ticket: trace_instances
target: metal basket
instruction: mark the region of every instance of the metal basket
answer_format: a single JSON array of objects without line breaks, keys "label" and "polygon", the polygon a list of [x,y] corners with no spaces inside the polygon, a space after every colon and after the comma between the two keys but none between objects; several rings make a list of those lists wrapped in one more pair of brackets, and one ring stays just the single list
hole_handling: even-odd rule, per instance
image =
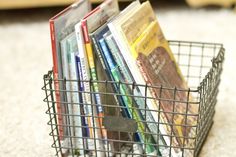
[{"label": "metal basket", "polygon": [[[212,125],[220,80],[225,51],[222,44],[193,42],[177,41],[169,41],[170,46],[175,56],[177,62],[188,84],[189,89],[181,89],[177,87],[165,87],[161,85],[150,86],[146,84],[142,85],[131,82],[116,82],[108,80],[68,80],[64,79],[54,80],[52,76],[53,71],[49,71],[44,77],[44,85],[42,89],[45,91],[46,96],[44,100],[47,104],[48,108],[46,112],[50,118],[48,124],[51,128],[50,135],[53,139],[52,147],[55,148],[56,156],[104,156],[108,157],[113,156],[159,156],[173,157],[177,156],[186,157],[192,156],[197,157]],[[90,97],[92,103],[74,102],[69,102],[66,98],[68,93],[75,93],[81,96],[86,95]],[[78,83],[87,82],[90,87],[91,91],[75,90],[66,90],[66,84],[71,82]],[[84,106],[91,106],[93,114],[87,115],[83,113],[79,114],[69,112],[70,109],[79,106],[80,110]],[[60,102],[56,101],[54,85],[55,81],[59,81],[64,86],[58,91],[65,97]],[[155,97],[150,96],[146,94],[143,96],[137,95],[135,91],[136,88],[147,90],[154,90],[158,91],[159,95]],[[99,115],[95,112],[97,105],[94,98],[96,94],[100,95],[103,103],[102,107],[104,111],[104,115]],[[128,109],[124,106],[120,105],[120,99],[125,98],[132,100],[130,109],[132,114],[129,118],[125,112]],[[82,122],[80,126],[74,124],[74,120],[79,118],[83,121],[86,118],[92,120],[94,125],[89,127]],[[148,109],[147,101],[153,101],[158,102],[156,110]],[[97,83],[101,89],[100,92],[92,92],[92,87],[93,83]],[[118,92],[123,85],[129,88],[129,94],[122,94],[122,92]],[[147,154],[148,148],[156,148],[158,155]],[[147,116],[154,113],[158,116],[158,120],[154,121]],[[141,107],[136,105],[135,101],[143,101],[145,106]],[[169,110],[164,110],[160,108],[161,104],[169,105]],[[197,108],[198,112],[193,114],[188,111],[192,107]],[[185,110],[180,112],[176,109],[178,105],[183,105]],[[93,137],[88,137],[86,130],[93,131]],[[77,129],[82,129],[82,136],[80,136],[74,131]],[[138,121],[135,117],[136,112],[141,113],[141,117]],[[82,145],[78,147],[75,144],[75,140],[82,141]],[[175,120],[176,115],[183,120],[179,124]],[[66,130],[66,134],[60,135],[59,128]],[[64,112],[57,112],[57,105],[61,106]],[[60,116],[64,119],[63,124],[57,123]],[[140,133],[145,137],[145,141],[139,140]],[[177,135],[178,129],[181,129],[185,133]],[[184,99],[178,99],[181,93],[185,95]],[[165,115],[168,115],[172,120],[169,119],[165,120]],[[108,146],[100,148],[101,143]],[[154,127],[155,132],[151,131],[150,127]],[[142,126],[143,132],[137,129]],[[103,136],[104,130],[106,134],[106,138]],[[112,90],[115,86],[118,90]]]}]

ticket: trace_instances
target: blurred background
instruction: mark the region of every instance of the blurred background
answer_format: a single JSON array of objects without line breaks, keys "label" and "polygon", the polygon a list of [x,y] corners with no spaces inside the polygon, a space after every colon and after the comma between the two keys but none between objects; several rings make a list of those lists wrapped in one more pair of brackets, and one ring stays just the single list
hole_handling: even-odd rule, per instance
[{"label": "blurred background", "polygon": [[[0,156],[13,157],[52,157],[55,153],[51,147],[52,139],[48,134],[50,129],[47,125],[48,117],[45,113],[47,106],[43,101],[44,93],[41,89],[43,85],[43,75],[52,68],[52,57],[50,41],[49,25],[48,19],[74,1],[72,0],[13,0],[9,1],[5,0],[0,0],[0,103]],[[236,66],[236,12],[235,8],[236,0],[152,0],[151,2],[155,10],[160,24],[167,39],[194,41],[223,43],[226,49],[226,53],[224,67],[216,109],[215,122],[203,148],[200,155],[202,157],[232,157],[236,156],[236,152],[235,148],[236,142],[236,120],[235,116],[236,110],[236,100],[234,99],[236,92],[235,79],[236,81],[236,74],[235,70]],[[91,0],[95,7],[101,0]],[[124,7],[131,2],[120,2],[121,6]]]}]

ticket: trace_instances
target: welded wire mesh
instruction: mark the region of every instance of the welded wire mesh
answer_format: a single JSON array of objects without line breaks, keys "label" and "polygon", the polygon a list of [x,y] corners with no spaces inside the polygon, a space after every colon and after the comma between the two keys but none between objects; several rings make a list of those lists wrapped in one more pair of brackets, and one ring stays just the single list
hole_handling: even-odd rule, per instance
[{"label": "welded wire mesh", "polygon": [[[222,69],[222,65],[224,58],[224,49],[222,44],[176,41],[168,41],[174,54],[177,62],[188,84],[189,88],[185,89],[175,86],[171,87],[162,85],[137,84],[133,82],[118,82],[107,80],[69,80],[65,79],[53,80],[53,71],[49,71],[44,77],[44,84],[43,88],[46,96],[44,100],[48,106],[47,113],[49,116],[49,120],[48,124],[51,129],[50,135],[53,139],[52,147],[55,148],[56,156],[104,156],[108,157],[113,156],[158,156],[175,157],[179,156],[186,157],[198,155],[202,146],[213,123],[215,108]],[[75,83],[79,86],[82,83],[90,87],[87,91],[80,88],[76,90],[68,90],[66,85]],[[80,101],[74,102],[67,97],[77,94]],[[54,82],[60,82],[61,87],[55,91]],[[97,84],[99,88],[99,92],[94,92],[93,88],[93,84]],[[56,101],[56,92],[60,92],[61,100]],[[104,114],[98,114],[99,105]],[[58,118],[62,118],[63,123],[58,124]],[[156,95],[150,95],[148,91],[154,91]],[[97,97],[101,99],[102,104],[98,104]],[[128,101],[129,110],[123,101]],[[90,114],[86,111],[87,107],[91,109]],[[61,107],[61,111],[56,110],[58,105]],[[90,121],[92,125],[86,124],[86,121]],[[145,91],[144,94],[139,94],[139,91]],[[63,128],[63,134],[60,133],[60,128]],[[83,98],[90,101],[84,102]],[[154,106],[150,109],[150,104]],[[156,152],[154,154],[149,152]]]}]

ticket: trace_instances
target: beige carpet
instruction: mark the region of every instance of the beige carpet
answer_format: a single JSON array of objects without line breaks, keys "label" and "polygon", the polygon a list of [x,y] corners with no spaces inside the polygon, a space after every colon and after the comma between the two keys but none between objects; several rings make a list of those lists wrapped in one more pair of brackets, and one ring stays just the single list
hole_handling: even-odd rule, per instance
[{"label": "beige carpet", "polygon": [[[52,66],[51,52],[48,20],[58,9],[50,9],[7,12],[0,12],[0,141],[0,157],[44,157],[53,156],[55,152],[50,146],[53,140],[48,136],[49,128],[46,124],[49,118],[45,113],[47,108],[45,103],[42,101],[44,94],[41,88],[43,84],[43,76]],[[226,50],[226,60],[224,66],[224,70],[218,99],[217,110],[215,117],[215,123],[204,146],[201,153],[201,157],[232,157],[236,156],[236,152],[235,148],[236,142],[236,120],[235,116],[236,110],[236,102],[235,98],[236,90],[235,82],[236,78],[236,74],[235,70],[236,66],[236,13],[230,10],[224,9],[206,9],[192,10],[183,5],[176,6],[156,3],[157,13],[161,25],[165,34],[168,39],[202,41],[217,42],[224,43]]]}]

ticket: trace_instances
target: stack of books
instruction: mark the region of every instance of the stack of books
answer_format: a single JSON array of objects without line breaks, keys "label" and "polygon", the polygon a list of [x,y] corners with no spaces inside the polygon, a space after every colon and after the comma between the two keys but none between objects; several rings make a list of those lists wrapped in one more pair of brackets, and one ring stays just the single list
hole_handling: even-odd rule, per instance
[{"label": "stack of books", "polygon": [[[96,156],[100,157],[123,156],[129,156],[130,153],[134,156],[169,156],[174,157],[183,156],[193,156],[193,151],[184,148],[192,148],[194,143],[189,137],[195,137],[195,128],[191,127],[197,121],[195,117],[187,117],[186,114],[192,114],[197,113],[198,108],[190,104],[182,104],[175,100],[187,101],[192,98],[185,92],[177,92],[173,94],[171,90],[162,90],[155,88],[141,88],[137,85],[133,90],[131,85],[125,84],[112,84],[112,90],[116,93],[120,93],[121,96],[114,96],[118,106],[122,106],[122,116],[125,118],[135,119],[137,126],[137,130],[134,134],[133,142],[128,144],[124,142],[119,148],[115,146],[115,141],[109,138],[108,133],[103,121],[106,116],[104,109],[104,104],[99,83],[91,80],[96,80],[107,79],[116,82],[124,82],[149,86],[158,85],[162,85],[168,87],[188,88],[177,65],[167,41],[162,32],[154,12],[149,1],[144,2],[134,1],[120,12],[117,0],[107,0],[91,11],[91,5],[88,0],[81,0],[73,4],[52,18],[50,20],[51,40],[52,44],[53,66],[55,90],[57,104],[58,126],[59,138],[62,148],[66,148],[62,153],[64,156],[72,154],[77,156]],[[66,81],[65,85],[60,79],[71,80],[83,80],[81,81]],[[73,91],[83,91],[81,92],[68,92],[64,93],[60,90]],[[62,114],[73,115],[78,115],[67,118]],[[174,101],[161,101],[162,97]],[[155,99],[143,99],[143,97],[151,97]],[[95,106],[85,104],[91,104],[94,100]],[[66,102],[68,106],[65,109],[65,103],[61,102]],[[127,95],[136,95],[133,98]],[[120,138],[115,140],[119,142]],[[131,145],[131,148],[125,149]]]}]

